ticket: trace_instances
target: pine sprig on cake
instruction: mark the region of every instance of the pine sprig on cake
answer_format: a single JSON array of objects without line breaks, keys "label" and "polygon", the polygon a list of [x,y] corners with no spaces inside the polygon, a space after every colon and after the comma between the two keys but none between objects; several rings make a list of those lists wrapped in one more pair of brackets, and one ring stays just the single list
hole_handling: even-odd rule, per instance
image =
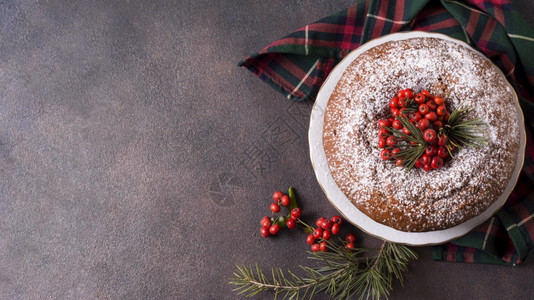
[{"label": "pine sprig on cake", "polygon": [[469,107],[460,105],[459,107],[452,112],[448,122],[447,122],[440,132],[448,137],[449,141],[448,149],[452,157],[452,151],[455,147],[460,149],[467,146],[476,148],[487,145],[488,139],[483,136],[483,128],[488,125],[481,118],[467,119],[467,117],[473,109]]},{"label": "pine sprig on cake", "polygon": [[414,167],[417,161],[425,151],[426,145],[421,131],[414,125],[403,115],[396,117],[402,124],[411,134],[407,134],[399,130],[393,129],[394,134],[400,135],[403,140],[408,142],[405,147],[396,153],[395,156],[397,159],[398,165],[402,165],[408,170]]},{"label": "pine sprig on cake", "polygon": [[453,157],[453,152],[464,147],[479,147],[487,144],[487,140],[482,133],[487,124],[480,118],[468,119],[469,114],[473,111],[469,107],[461,105],[450,114],[445,105],[444,97],[435,96],[426,90],[416,94],[410,89],[399,90],[396,96],[391,100],[389,105],[392,117],[378,121],[379,131],[378,147],[383,149],[380,154],[382,159],[395,162],[397,166],[405,167],[407,171],[415,167],[429,171],[433,169],[438,169],[448,160]]}]

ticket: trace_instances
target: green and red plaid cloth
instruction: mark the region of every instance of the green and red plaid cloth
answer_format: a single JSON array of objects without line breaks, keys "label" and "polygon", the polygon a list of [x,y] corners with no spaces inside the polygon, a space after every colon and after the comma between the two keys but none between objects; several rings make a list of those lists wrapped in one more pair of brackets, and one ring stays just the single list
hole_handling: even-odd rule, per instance
[{"label": "green and red plaid cloth", "polygon": [[240,66],[245,67],[291,100],[314,99],[321,85],[334,66],[350,52],[371,39],[394,32],[416,30],[442,33],[467,42],[492,60],[504,73],[517,92],[527,123],[527,146],[524,166],[517,185],[504,206],[497,214],[465,236],[446,244],[434,247],[433,259],[445,261],[515,265],[523,261],[534,246],[534,191],[532,187],[534,179],[534,145],[532,131],[534,108],[534,33],[508,0],[429,1],[379,0],[365,1],[303,27],[239,62]]}]

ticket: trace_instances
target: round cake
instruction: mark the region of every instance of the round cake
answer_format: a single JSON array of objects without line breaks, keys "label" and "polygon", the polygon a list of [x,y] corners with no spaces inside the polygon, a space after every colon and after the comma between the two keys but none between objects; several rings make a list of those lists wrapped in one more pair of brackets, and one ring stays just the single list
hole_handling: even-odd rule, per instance
[{"label": "round cake", "polygon": [[[446,229],[462,223],[482,213],[501,196],[510,180],[516,164],[520,142],[520,127],[517,115],[517,102],[514,92],[500,71],[485,58],[473,50],[453,42],[436,38],[413,38],[404,40],[386,42],[364,52],[348,66],[332,94],[325,111],[323,133],[323,144],[331,174],[340,189],[359,210],[377,222],[402,231],[419,232]],[[378,148],[377,121],[390,117],[388,105],[398,90],[410,88],[416,91],[427,90],[446,99],[451,112],[461,104],[472,108],[469,117],[480,118],[488,125],[483,128],[487,145],[477,148],[463,147],[439,169],[429,171],[413,168],[408,171],[382,159]]]}]

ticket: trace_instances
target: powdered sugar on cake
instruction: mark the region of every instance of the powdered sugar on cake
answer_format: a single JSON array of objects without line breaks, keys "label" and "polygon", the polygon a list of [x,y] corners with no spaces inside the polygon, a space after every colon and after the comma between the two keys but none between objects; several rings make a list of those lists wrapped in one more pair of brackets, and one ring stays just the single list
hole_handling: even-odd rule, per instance
[{"label": "powdered sugar on cake", "polygon": [[[516,161],[519,142],[519,128],[513,92],[497,69],[471,50],[451,42],[432,38],[418,38],[409,40],[388,42],[361,54],[346,70],[330,99],[326,110],[323,139],[331,173],[339,187],[360,210],[379,222],[403,231],[422,231],[449,228],[479,214],[489,207],[500,195],[509,181]],[[482,117],[488,124],[486,133],[490,145],[478,149],[464,148],[441,168],[427,172],[420,169],[413,169],[408,172],[380,158],[380,150],[376,147],[378,139],[377,124],[378,120],[389,117],[388,103],[397,91],[408,87],[416,91],[426,89],[436,95],[445,96],[449,112],[462,103],[474,109],[471,117]]]}]

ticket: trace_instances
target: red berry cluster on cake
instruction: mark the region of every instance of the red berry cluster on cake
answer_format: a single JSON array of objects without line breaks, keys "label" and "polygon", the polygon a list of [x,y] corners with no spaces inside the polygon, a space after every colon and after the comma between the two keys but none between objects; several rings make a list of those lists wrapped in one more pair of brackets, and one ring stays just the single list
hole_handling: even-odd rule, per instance
[{"label": "red berry cluster on cake", "polygon": [[[401,157],[403,151],[408,151],[415,146],[424,146],[424,151],[419,151],[415,157],[413,164],[416,168],[423,168],[426,172],[435,169],[439,169],[443,164],[445,159],[449,158],[448,137],[442,132],[443,125],[450,119],[450,114],[445,105],[444,97],[434,96],[428,91],[424,90],[419,93],[415,94],[412,89],[405,89],[397,92],[397,95],[390,101],[389,106],[392,117],[378,121],[379,131],[378,148],[383,149],[380,154],[382,159],[387,160],[394,160],[397,166],[405,166],[405,158]],[[416,139],[411,138],[413,132],[421,135],[425,144],[418,144]],[[403,124],[402,118],[407,118],[405,119],[413,125]]]},{"label": "red berry cluster on cake", "polygon": [[511,178],[517,162],[520,137],[517,102],[513,91],[500,71],[484,57],[473,50],[450,41],[434,38],[413,38],[408,40],[390,41],[374,47],[361,54],[348,66],[329,99],[325,112],[323,131],[323,144],[331,175],[341,190],[358,209],[377,222],[402,231],[429,231],[449,228],[462,223],[482,213],[502,195]]},{"label": "red berry cluster on cake", "polygon": [[[391,118],[378,120],[378,148],[382,149],[380,155],[381,159],[394,161],[396,165],[410,169],[414,167],[428,171],[441,168],[446,160],[450,158],[457,147],[470,146],[474,147],[484,145],[487,141],[483,134],[481,126],[486,125],[481,119],[461,120],[467,115],[468,109],[464,108],[454,111],[452,118],[448,111],[443,97],[433,95],[427,90],[423,90],[419,93],[415,94],[413,90],[408,88],[398,91],[389,103]],[[450,135],[453,140],[448,140]]]}]

